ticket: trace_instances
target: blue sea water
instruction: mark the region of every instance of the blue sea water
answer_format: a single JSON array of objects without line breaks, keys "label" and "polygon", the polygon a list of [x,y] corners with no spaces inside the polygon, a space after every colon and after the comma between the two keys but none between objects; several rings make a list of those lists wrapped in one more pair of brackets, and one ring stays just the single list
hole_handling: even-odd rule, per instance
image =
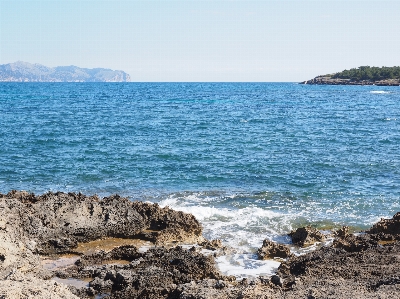
[{"label": "blue sea water", "polygon": [[155,202],[195,214],[204,225],[206,237],[219,238],[233,246],[252,252],[267,238],[284,240],[287,232],[298,226],[311,223],[323,229],[347,225],[363,230],[382,217],[390,217],[400,209],[400,89],[396,87],[356,86],[315,86],[290,83],[0,83],[0,192],[6,193],[12,189],[22,189],[39,194],[49,191],[69,191],[103,195],[117,193],[135,199]]}]

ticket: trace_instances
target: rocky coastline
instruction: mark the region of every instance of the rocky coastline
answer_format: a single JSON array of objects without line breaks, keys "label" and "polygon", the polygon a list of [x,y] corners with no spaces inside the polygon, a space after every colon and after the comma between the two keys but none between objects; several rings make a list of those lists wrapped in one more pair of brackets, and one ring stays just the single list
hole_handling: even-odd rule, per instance
[{"label": "rocky coastline", "polygon": [[330,76],[325,75],[323,76],[318,76],[310,80],[307,80],[299,83],[299,84],[318,85],[365,85],[388,86],[400,86],[400,80],[398,79],[394,79],[376,80],[378,81],[370,80],[357,80],[347,79],[333,78]]},{"label": "rocky coastline", "polygon": [[[133,202],[117,195],[103,198],[75,193],[50,192],[42,195],[36,195],[22,191],[12,191],[7,194],[0,194],[0,298],[146,298],[150,299],[267,298],[400,298],[400,213],[395,214],[392,219],[383,219],[361,234],[351,234],[346,226],[333,233],[333,242],[306,254],[298,256],[292,254],[287,246],[266,240],[258,251],[259,259],[278,259],[282,262],[276,274],[271,277],[262,276],[238,281],[236,277],[223,275],[216,266],[215,257],[230,251],[220,240],[206,240],[202,235],[202,226],[193,215],[143,202]],[[290,233],[294,245],[301,247],[323,241],[326,235],[311,227],[302,227]]]}]

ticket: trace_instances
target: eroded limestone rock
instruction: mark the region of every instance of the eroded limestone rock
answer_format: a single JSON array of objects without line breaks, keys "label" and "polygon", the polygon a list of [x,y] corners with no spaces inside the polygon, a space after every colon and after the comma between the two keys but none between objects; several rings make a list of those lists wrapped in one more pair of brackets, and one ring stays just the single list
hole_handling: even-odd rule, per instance
[{"label": "eroded limestone rock", "polygon": [[325,236],[319,231],[314,228],[313,228],[309,226],[305,227],[302,227],[297,229],[289,234],[289,236],[291,236],[293,244],[300,246],[305,246],[314,244],[316,242],[321,242],[325,240]]},{"label": "eroded limestone rock", "polygon": [[[12,191],[5,195],[0,194],[0,289],[6,298],[78,298],[67,288],[48,280],[54,273],[42,267],[38,254],[47,254],[66,253],[74,250],[80,242],[86,242],[110,237],[137,238],[149,231],[154,232],[154,242],[159,245],[171,242],[192,242],[203,240],[201,224],[192,215],[147,203],[134,202],[116,195],[101,199],[96,196],[88,196],[74,193],[50,192],[40,196],[22,191]],[[60,276],[67,278],[78,274],[81,267],[96,264],[96,257],[98,261],[117,259],[131,261],[140,255],[134,248],[127,246],[113,250],[111,254],[107,253],[81,258],[80,263],[60,272]],[[85,271],[87,277],[92,277],[97,269]],[[77,294],[92,293],[75,290]],[[18,279],[11,279],[16,277],[14,273],[18,273]]]},{"label": "eroded limestone rock", "polygon": [[290,249],[286,246],[282,244],[278,244],[267,239],[265,239],[261,248],[259,248],[257,252],[259,259],[263,259],[261,260],[267,259],[280,258],[284,259],[290,257],[291,255]]},{"label": "eroded limestone rock", "polygon": [[[331,246],[325,246],[301,256],[293,257],[282,263],[275,276],[240,280],[222,275],[216,267],[213,255],[205,256],[197,246],[188,249],[172,245],[176,242],[191,240],[203,240],[201,234],[201,224],[191,215],[150,204],[133,203],[116,195],[102,199],[71,193],[49,193],[39,196],[24,192],[14,191],[0,197],[0,298],[92,298],[97,295],[108,294],[109,298],[196,299],[212,299],[219,298],[234,299],[257,298],[261,299],[328,298],[395,298],[400,292],[400,278],[398,272],[400,265],[400,246],[398,230],[399,212],[391,219],[383,219],[364,234],[353,235],[345,228],[336,233],[336,239]],[[130,244],[107,249],[87,252],[76,250],[77,242],[97,241],[102,238],[127,238],[131,237],[151,240],[159,246],[142,251]],[[72,251],[81,256],[61,269],[43,269],[38,254],[52,254]],[[304,228],[292,233],[294,243],[307,244],[323,241],[323,234],[310,228]],[[67,287],[51,279],[52,275],[67,279],[86,279],[84,285],[89,282],[89,287]],[[265,253],[274,256],[287,253],[286,249],[266,240],[264,244]],[[220,241],[204,241],[202,247],[217,251],[224,247]],[[167,243],[168,247],[158,247]]]},{"label": "eroded limestone rock", "polygon": [[400,212],[398,212],[390,219],[381,219],[379,222],[372,226],[368,233],[372,234],[376,234],[381,233],[395,235],[400,235]]}]

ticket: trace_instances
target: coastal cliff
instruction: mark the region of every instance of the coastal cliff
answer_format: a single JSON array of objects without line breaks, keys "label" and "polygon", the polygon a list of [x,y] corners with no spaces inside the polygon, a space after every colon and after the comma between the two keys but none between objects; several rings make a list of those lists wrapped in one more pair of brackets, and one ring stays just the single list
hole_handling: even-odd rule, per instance
[{"label": "coastal cliff", "polygon": [[336,73],[318,76],[310,80],[300,82],[300,84],[323,85],[366,85],[389,86],[400,86],[400,67],[383,67],[381,68],[377,67],[361,66],[361,67],[348,70]]},{"label": "coastal cliff", "polygon": [[84,68],[80,68],[76,66],[60,66],[52,68],[39,64],[35,64],[19,61],[18,62],[0,65],[0,82],[130,82],[130,75],[120,70],[115,71],[110,69],[98,68],[90,69]]}]

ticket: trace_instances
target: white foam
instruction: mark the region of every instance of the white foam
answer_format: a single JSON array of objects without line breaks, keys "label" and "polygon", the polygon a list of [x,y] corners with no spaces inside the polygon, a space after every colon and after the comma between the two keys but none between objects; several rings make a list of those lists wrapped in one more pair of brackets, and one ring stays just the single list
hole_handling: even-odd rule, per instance
[{"label": "white foam", "polygon": [[265,238],[280,243],[287,244],[294,255],[301,255],[314,250],[320,246],[329,244],[330,239],[322,244],[315,244],[306,248],[299,248],[292,245],[287,233],[297,227],[306,225],[311,222],[326,221],[329,226],[336,223],[332,219],[339,219],[339,224],[342,224],[343,211],[346,212],[346,223],[358,223],[362,220],[373,223],[377,221],[376,217],[370,217],[353,213],[350,201],[341,201],[333,205],[325,205],[321,202],[313,201],[304,202],[279,199],[274,202],[270,200],[266,206],[267,197],[253,197],[248,200],[244,194],[229,194],[214,192],[186,192],[176,193],[158,199],[159,205],[163,207],[168,206],[173,209],[193,214],[201,223],[203,227],[203,235],[208,239],[220,239],[224,245],[233,249],[235,254],[222,256],[217,259],[218,265],[222,272],[228,275],[234,275],[238,277],[244,277],[273,274],[279,265],[279,261],[260,261],[255,254]]},{"label": "white foam", "polygon": [[160,206],[168,206],[173,209],[193,214],[202,224],[204,228],[204,235],[210,239],[220,239],[226,244],[237,249],[241,252],[254,252],[255,249],[261,246],[262,242],[265,238],[275,239],[291,230],[291,220],[298,216],[284,214],[253,206],[242,208],[233,209],[210,206],[199,206],[202,200],[192,195],[184,201],[169,197],[159,202]]},{"label": "white foam", "polygon": [[370,93],[375,94],[387,94],[391,92],[383,91],[370,91]]},{"label": "white foam", "polygon": [[217,264],[221,272],[226,275],[234,275],[238,278],[252,277],[264,275],[266,276],[270,276],[274,274],[278,268],[280,264],[280,262],[273,260],[266,260],[264,261],[255,259],[254,255],[250,254],[236,254],[232,255],[221,256],[216,259]]},{"label": "white foam", "polygon": [[[215,197],[204,196],[204,194],[182,194],[178,196],[174,194],[160,201],[159,204],[162,207],[168,206],[173,209],[193,214],[202,224],[204,229],[203,233],[206,238],[211,239],[220,239],[224,244],[236,250],[236,254],[220,256],[216,260],[218,266],[223,274],[230,275],[234,275],[239,278],[248,277],[253,277],[261,275],[273,275],[280,264],[280,262],[273,260],[264,261],[258,260],[255,254],[256,250],[261,246],[264,239],[279,239],[280,243],[284,242],[289,243],[289,239],[281,236],[290,231],[292,221],[297,215],[290,215],[273,211],[255,206],[250,206],[238,208],[217,207],[219,199]],[[234,198],[234,196],[229,197],[225,196],[224,198]]]}]

